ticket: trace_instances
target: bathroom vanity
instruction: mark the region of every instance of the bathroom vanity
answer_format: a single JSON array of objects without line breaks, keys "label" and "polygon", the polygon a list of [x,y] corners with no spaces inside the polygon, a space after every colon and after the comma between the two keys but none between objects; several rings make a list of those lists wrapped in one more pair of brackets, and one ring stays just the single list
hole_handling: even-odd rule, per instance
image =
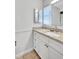
[{"label": "bathroom vanity", "polygon": [[34,48],[38,54],[41,58],[42,59],[63,59],[63,33],[51,32],[47,29],[35,29],[33,30],[34,38]]}]

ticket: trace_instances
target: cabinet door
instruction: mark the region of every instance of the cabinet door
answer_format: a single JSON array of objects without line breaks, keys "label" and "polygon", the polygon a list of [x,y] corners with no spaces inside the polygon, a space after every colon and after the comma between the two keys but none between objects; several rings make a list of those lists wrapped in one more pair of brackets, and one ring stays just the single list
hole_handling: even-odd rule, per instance
[{"label": "cabinet door", "polygon": [[34,32],[34,48],[38,54],[41,58],[42,59],[48,59],[48,47],[46,46],[47,42],[46,38],[42,35],[36,32]]},{"label": "cabinet door", "polygon": [[46,44],[48,43],[46,43],[41,40],[40,39],[38,44],[39,48],[39,54],[42,59],[48,59],[48,48]]},{"label": "cabinet door", "polygon": [[40,47],[39,46],[39,40],[37,39],[35,39],[35,49],[38,54],[39,54]]},{"label": "cabinet door", "polygon": [[39,41],[37,40],[39,40],[37,34],[37,32],[34,32],[34,48],[38,54],[39,52],[39,44],[38,46]]},{"label": "cabinet door", "polygon": [[63,55],[60,54],[56,51],[50,47],[48,47],[48,59],[63,59]]}]

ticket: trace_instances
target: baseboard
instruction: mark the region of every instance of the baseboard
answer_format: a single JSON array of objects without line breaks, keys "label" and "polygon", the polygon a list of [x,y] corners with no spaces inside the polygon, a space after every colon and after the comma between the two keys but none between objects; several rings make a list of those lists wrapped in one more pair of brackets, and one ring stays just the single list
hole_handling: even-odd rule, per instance
[{"label": "baseboard", "polygon": [[31,52],[33,49],[32,47],[31,49],[24,51],[16,55],[16,57],[20,57],[27,53]]}]

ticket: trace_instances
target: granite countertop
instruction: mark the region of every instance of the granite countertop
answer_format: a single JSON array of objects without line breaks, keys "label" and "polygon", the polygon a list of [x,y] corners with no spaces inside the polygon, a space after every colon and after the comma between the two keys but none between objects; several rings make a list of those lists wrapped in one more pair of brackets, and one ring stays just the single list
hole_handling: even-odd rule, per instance
[{"label": "granite countertop", "polygon": [[52,32],[48,29],[37,28],[32,30],[35,31],[39,33],[48,37],[57,41],[61,43],[63,43],[63,33],[59,32]]}]

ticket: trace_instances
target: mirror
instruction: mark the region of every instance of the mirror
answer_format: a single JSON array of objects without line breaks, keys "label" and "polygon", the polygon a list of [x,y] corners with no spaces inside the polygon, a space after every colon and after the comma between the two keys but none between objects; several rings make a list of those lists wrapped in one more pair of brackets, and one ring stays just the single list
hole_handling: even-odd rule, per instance
[{"label": "mirror", "polygon": [[[38,10],[33,11],[35,12],[34,15],[35,16],[34,19],[36,23],[38,23],[42,24],[43,27],[47,27],[58,26],[63,26],[63,0],[58,0],[54,3],[53,4],[52,0],[44,0],[43,3],[43,8],[37,11]],[[51,4],[51,2],[52,2],[52,3]]]},{"label": "mirror", "polygon": [[60,22],[60,26],[63,26],[63,0],[60,0],[54,4],[52,5],[56,7],[60,10],[60,20],[59,18]]}]

